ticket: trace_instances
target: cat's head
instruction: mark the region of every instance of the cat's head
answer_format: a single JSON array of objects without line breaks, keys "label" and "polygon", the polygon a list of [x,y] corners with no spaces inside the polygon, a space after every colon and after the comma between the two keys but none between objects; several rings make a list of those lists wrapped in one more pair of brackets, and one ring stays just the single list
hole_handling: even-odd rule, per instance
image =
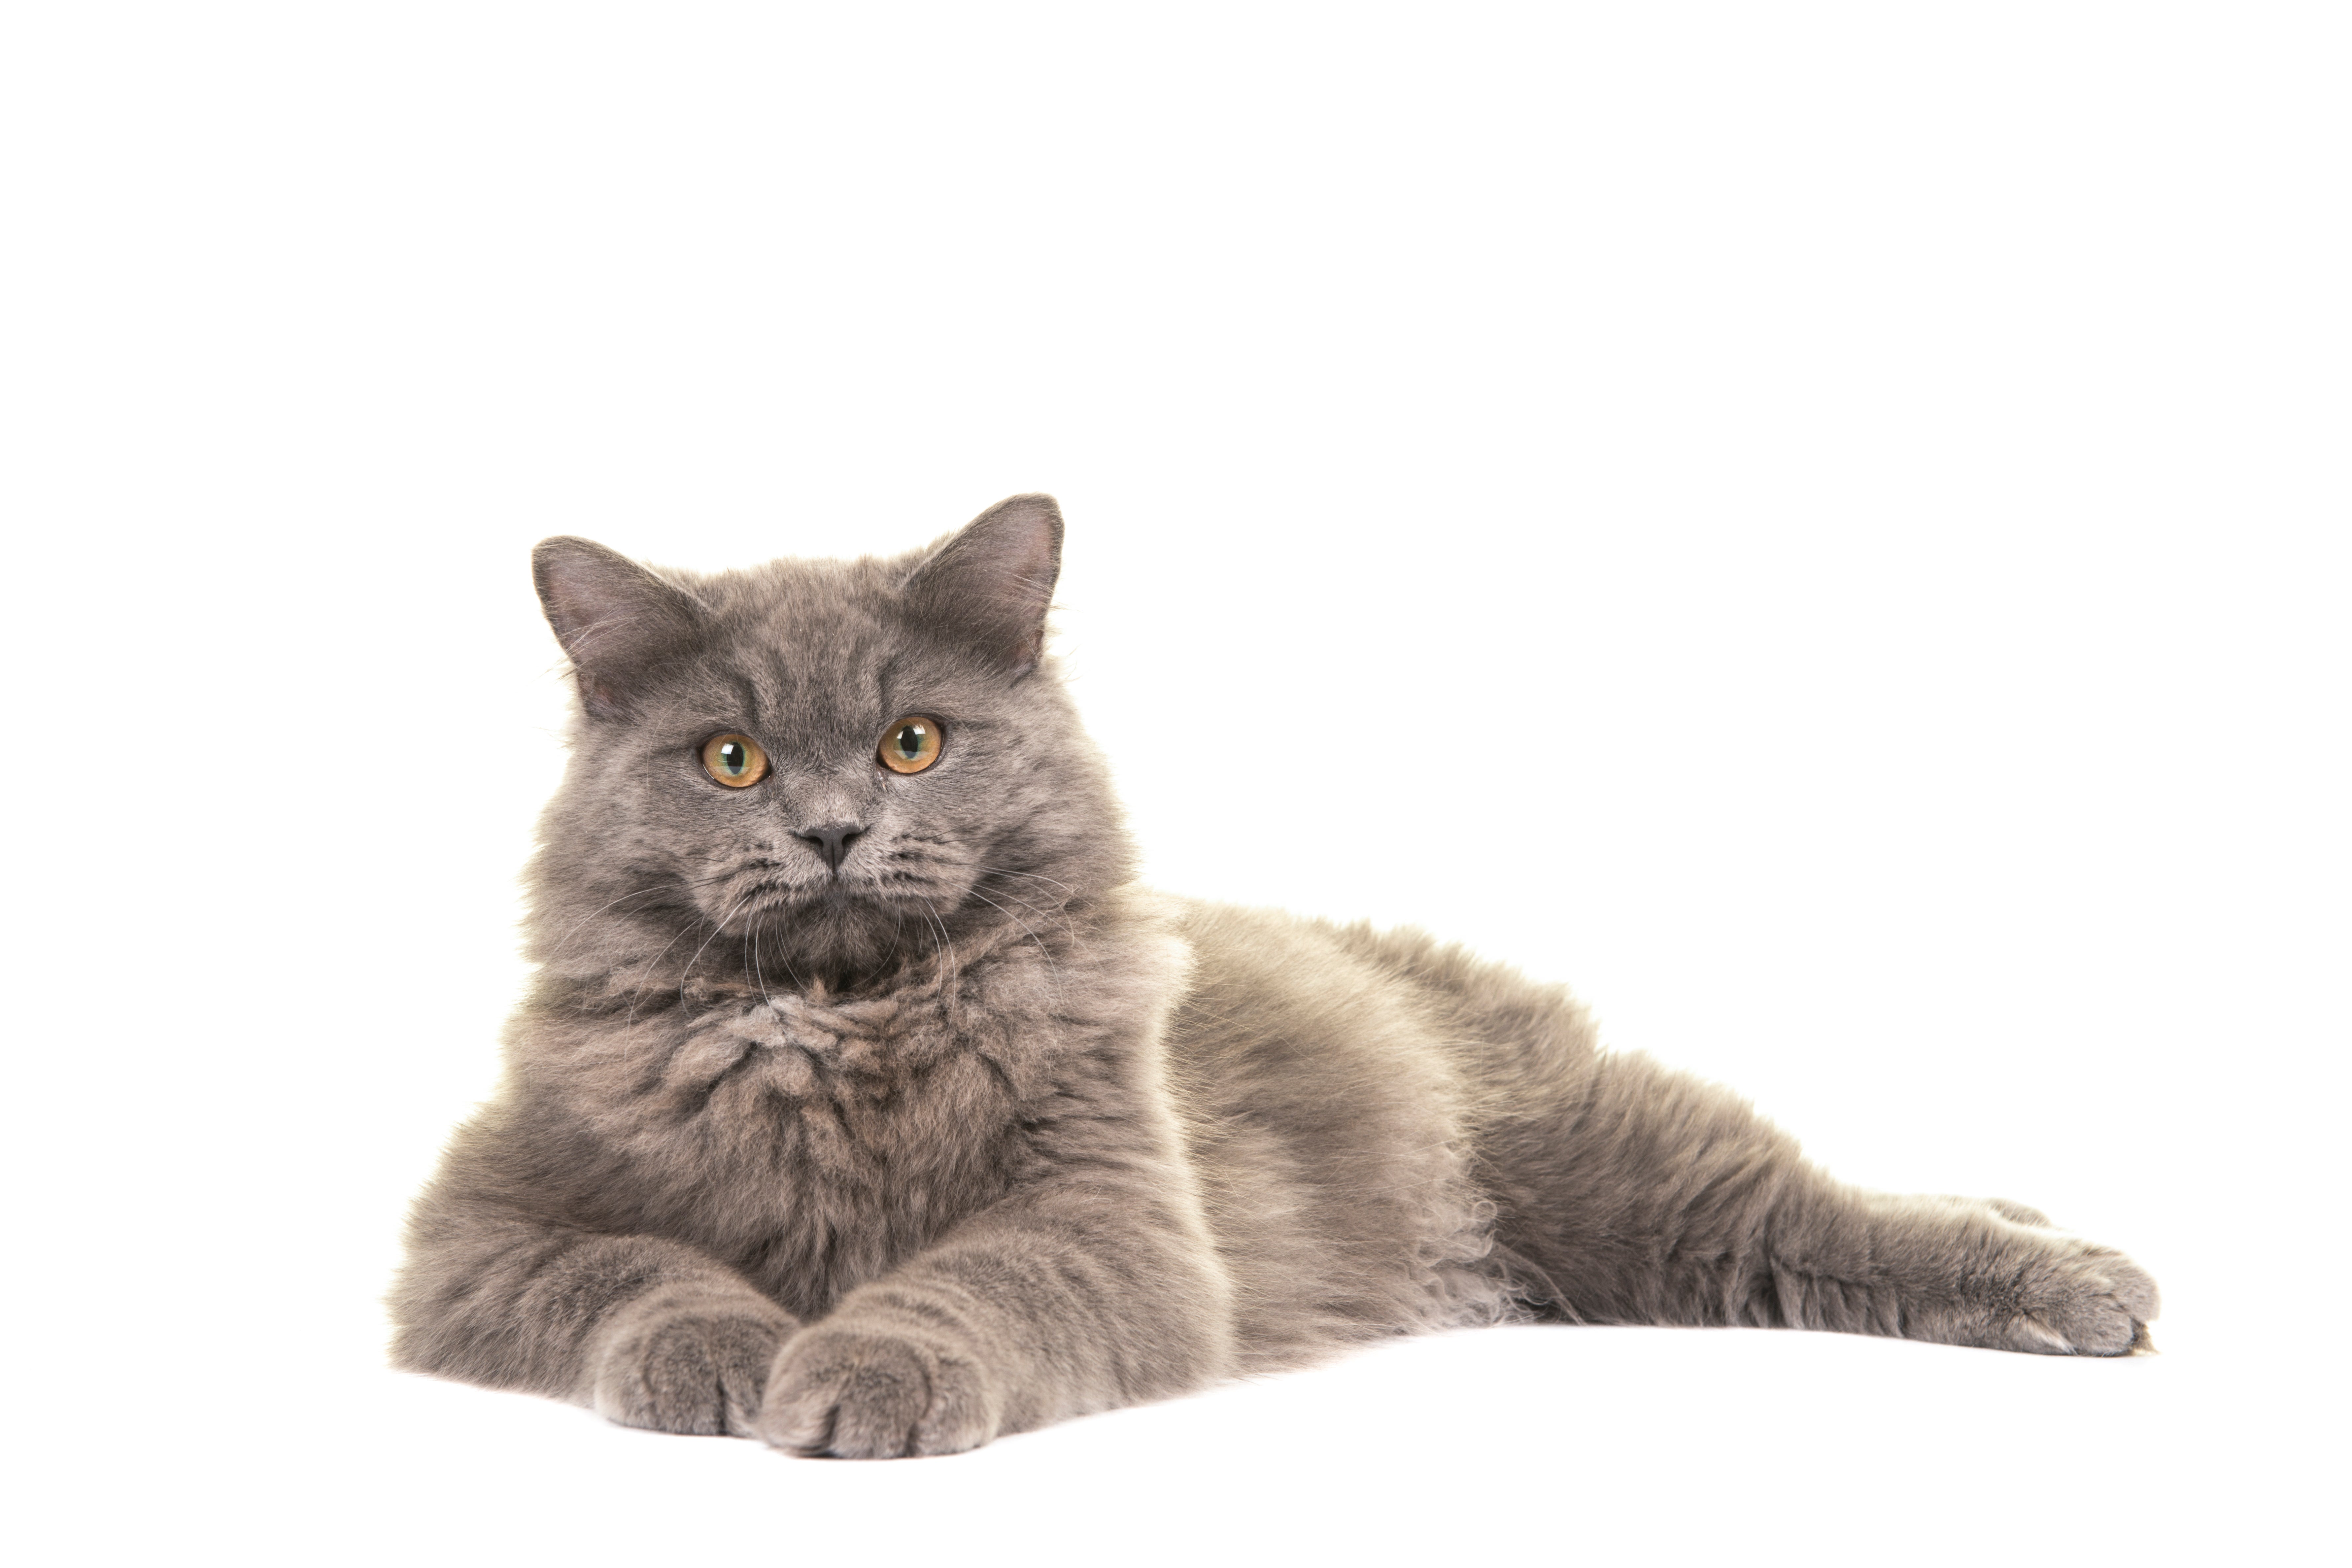
[{"label": "cat's head", "polygon": [[768,986],[854,986],[992,930],[1053,930],[1065,910],[1129,879],[1132,858],[1106,775],[1043,648],[1045,613],[1058,573],[1062,519],[1050,497],[1008,499],[931,548],[893,560],[789,561],[710,575],[646,568],[584,539],[548,539],[534,552],[535,581],[549,620],[572,663],[580,700],[565,779],[544,820],[533,879],[532,954],[558,973],[643,991],[679,986],[688,976],[751,978]]}]

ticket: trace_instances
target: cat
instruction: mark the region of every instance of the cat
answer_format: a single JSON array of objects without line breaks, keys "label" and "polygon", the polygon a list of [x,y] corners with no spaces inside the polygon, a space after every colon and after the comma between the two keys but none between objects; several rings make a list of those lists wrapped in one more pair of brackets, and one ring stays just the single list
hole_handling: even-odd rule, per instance
[{"label": "cat", "polygon": [[788,561],[714,575],[650,569],[575,537],[539,544],[534,581],[578,690],[569,763],[529,873],[531,986],[507,1032],[505,1077],[416,1203],[392,1302],[398,1367],[572,1400],[635,1427],[754,1436],[794,1454],[877,1457],[949,1454],[1042,1425],[1304,1363],[1385,1335],[1496,1321],[1797,1326],[2064,1355],[2145,1351],[2158,1294],[2139,1267],[2007,1201],[1879,1195],[1834,1182],[1734,1095],[1634,1055],[1605,1052],[1569,994],[1423,936],[1174,899],[1144,889],[1107,774],[1043,646],[1063,537],[1054,501],[1012,497],[930,548],[895,560]]}]

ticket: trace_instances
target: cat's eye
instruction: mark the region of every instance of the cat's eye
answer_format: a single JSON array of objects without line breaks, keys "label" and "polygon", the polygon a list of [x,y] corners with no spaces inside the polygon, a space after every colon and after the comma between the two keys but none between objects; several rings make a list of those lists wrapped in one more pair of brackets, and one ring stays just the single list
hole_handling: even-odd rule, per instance
[{"label": "cat's eye", "polygon": [[879,749],[879,759],[885,766],[900,774],[919,773],[931,766],[940,755],[941,737],[939,722],[926,716],[908,716],[894,722],[884,734]]},{"label": "cat's eye", "polygon": [[724,733],[706,741],[700,752],[703,767],[715,781],[732,788],[747,787],[759,782],[769,773],[769,759],[758,743],[741,733]]}]

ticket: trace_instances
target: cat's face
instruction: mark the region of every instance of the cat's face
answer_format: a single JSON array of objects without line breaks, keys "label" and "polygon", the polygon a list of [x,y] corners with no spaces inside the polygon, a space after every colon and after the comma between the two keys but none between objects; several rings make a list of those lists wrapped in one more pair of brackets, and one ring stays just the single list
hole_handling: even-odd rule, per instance
[{"label": "cat's face", "polygon": [[678,984],[688,975],[742,975],[767,986],[853,985],[908,960],[941,952],[981,925],[1049,926],[1066,903],[1126,879],[1129,857],[1101,766],[1041,650],[1043,618],[1058,565],[1059,516],[1045,498],[1015,498],[931,551],[896,560],[781,563],[709,576],[649,573],[583,541],[547,541],[535,559],[542,598],[579,679],[583,706],[565,782],[548,816],[537,882],[536,955],[563,973],[602,974],[640,989]]}]

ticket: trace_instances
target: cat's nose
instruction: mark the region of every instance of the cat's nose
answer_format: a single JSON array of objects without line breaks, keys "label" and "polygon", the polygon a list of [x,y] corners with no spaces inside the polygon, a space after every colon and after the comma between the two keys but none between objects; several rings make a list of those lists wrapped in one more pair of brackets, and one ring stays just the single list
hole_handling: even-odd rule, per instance
[{"label": "cat's nose", "polygon": [[837,872],[848,850],[849,845],[865,832],[865,825],[852,822],[841,822],[796,831],[795,837],[810,844],[824,859],[830,869]]}]

